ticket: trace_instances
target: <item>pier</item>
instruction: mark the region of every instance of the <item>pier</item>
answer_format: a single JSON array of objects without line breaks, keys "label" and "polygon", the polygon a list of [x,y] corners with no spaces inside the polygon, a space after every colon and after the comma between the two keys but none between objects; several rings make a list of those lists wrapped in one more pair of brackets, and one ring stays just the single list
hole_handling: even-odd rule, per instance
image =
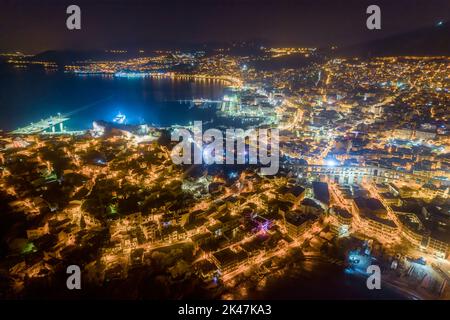
[{"label": "pier", "polygon": [[64,122],[68,121],[70,118],[66,116],[61,115],[60,113],[55,116],[51,116],[36,123],[32,123],[27,126],[19,128],[11,132],[13,134],[28,134],[49,133],[55,134],[58,133],[67,133],[64,128]]}]

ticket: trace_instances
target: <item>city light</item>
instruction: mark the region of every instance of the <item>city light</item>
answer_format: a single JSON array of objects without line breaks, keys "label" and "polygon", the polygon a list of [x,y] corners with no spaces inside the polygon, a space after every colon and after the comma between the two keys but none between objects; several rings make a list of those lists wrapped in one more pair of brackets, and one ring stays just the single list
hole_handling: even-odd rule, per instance
[{"label": "city light", "polygon": [[[143,2],[137,6],[118,0],[116,5],[101,4],[91,7],[80,1],[82,29],[69,29],[64,19],[76,19],[61,6],[40,5],[38,16],[23,3],[19,14],[9,6],[1,7],[8,15],[0,61],[0,300],[95,299],[176,301],[202,298],[201,307],[183,303],[182,312],[200,318],[221,313],[208,307],[208,300],[237,300],[223,307],[243,309],[239,301],[249,301],[249,310],[272,305],[272,299],[450,299],[450,146],[449,79],[448,24],[440,4],[419,7],[427,15],[417,21],[404,17],[405,5],[381,5],[381,30],[372,30],[364,7],[330,1],[331,9],[313,6],[301,11],[301,3],[291,7],[263,4],[218,6],[216,11],[202,1],[184,7],[159,1],[151,6]],[[299,22],[318,21],[304,37],[298,35]],[[345,23],[331,26],[329,20],[338,13]],[[50,29],[39,21],[42,17],[55,22]],[[68,278],[81,283],[80,290]],[[280,313],[274,303],[273,315]],[[301,317],[298,305],[294,315]],[[408,14],[418,6],[410,5]]]}]

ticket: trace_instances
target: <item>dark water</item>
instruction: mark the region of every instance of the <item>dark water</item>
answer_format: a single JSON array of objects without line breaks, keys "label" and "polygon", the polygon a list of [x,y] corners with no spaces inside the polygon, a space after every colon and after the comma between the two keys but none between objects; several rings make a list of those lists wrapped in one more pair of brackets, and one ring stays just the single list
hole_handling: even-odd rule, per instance
[{"label": "dark water", "polygon": [[256,299],[294,300],[301,299],[361,299],[365,300],[372,299],[376,300],[380,299],[399,300],[412,298],[407,295],[392,287],[386,285],[382,285],[380,290],[371,290],[367,289],[365,277],[345,270],[344,268],[330,263],[315,260],[313,261],[305,261],[297,264],[296,268],[292,268],[280,277],[275,276],[268,279],[266,286],[261,290],[250,292],[249,299]]},{"label": "dark water", "polygon": [[91,128],[93,120],[104,120],[111,121],[119,111],[127,116],[128,123],[146,123],[164,126],[175,124],[185,125],[194,120],[211,120],[215,112],[211,109],[189,108],[189,104],[180,104],[177,100],[200,98],[217,99],[223,96],[224,86],[220,82],[214,81],[175,80],[167,79],[138,78],[132,79],[98,75],[82,76],[60,72],[46,72],[42,70],[14,70],[3,67],[0,70],[0,129],[7,130],[12,130],[55,114],[59,112],[63,114],[97,102],[96,104],[73,115],[66,124],[69,129],[76,130]]}]

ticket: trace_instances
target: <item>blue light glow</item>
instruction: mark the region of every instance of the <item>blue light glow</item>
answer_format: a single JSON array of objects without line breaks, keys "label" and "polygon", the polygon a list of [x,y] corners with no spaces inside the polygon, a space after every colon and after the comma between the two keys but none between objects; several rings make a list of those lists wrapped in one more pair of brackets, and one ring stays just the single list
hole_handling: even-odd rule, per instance
[{"label": "blue light glow", "polygon": [[230,179],[234,179],[238,177],[238,173],[234,171],[232,173],[231,171],[228,175],[228,176]]},{"label": "blue light glow", "polygon": [[113,122],[120,124],[124,124],[126,120],[126,116],[120,112],[114,117]]},{"label": "blue light glow", "polygon": [[336,160],[332,159],[329,159],[325,160],[325,165],[327,166],[331,166],[333,167],[338,165],[338,162]]}]

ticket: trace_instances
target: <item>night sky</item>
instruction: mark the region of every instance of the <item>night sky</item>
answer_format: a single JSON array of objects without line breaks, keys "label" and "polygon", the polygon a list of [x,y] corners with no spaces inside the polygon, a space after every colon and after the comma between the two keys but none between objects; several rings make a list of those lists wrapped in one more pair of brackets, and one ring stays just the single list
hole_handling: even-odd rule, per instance
[{"label": "night sky", "polygon": [[[444,0],[251,0],[114,0],[40,0],[0,0],[0,51],[20,50],[25,52],[34,53],[51,49],[88,49],[153,48],[202,43],[257,40],[265,40],[277,45],[301,45],[310,46],[349,45],[408,31],[435,24],[440,20],[450,20],[450,0]],[[78,4],[82,9],[82,31],[70,31],[66,29],[65,22],[67,17],[66,7],[71,4]],[[370,31],[366,29],[366,7],[371,4],[378,4],[382,9],[382,30]]]}]

